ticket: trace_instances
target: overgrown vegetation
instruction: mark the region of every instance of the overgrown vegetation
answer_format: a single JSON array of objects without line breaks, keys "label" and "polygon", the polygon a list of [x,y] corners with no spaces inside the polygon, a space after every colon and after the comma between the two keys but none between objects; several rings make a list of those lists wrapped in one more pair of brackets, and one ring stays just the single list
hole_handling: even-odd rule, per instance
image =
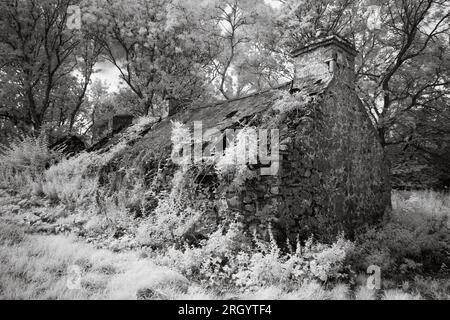
[{"label": "overgrown vegetation", "polygon": [[426,192],[398,192],[393,195],[393,209],[392,213],[381,226],[371,229],[359,236],[354,257],[355,265],[362,267],[374,264],[380,266],[385,273],[393,278],[407,279],[413,275],[426,275],[439,273],[448,274],[450,261],[450,196],[430,191]]},{"label": "overgrown vegetation", "polygon": [[5,188],[10,188],[16,190],[31,191],[27,188],[30,187],[34,181],[39,180],[42,173],[54,163],[61,159],[61,155],[57,152],[49,149],[46,135],[41,135],[37,137],[27,136],[20,138],[13,139],[6,145],[2,144],[2,149],[0,152],[0,165],[1,163],[0,174],[1,180],[0,187]]},{"label": "overgrown vegetation", "polygon": [[[105,192],[97,184],[98,164],[112,157],[84,154],[68,159],[59,159],[58,163],[47,168],[47,164],[56,159],[45,146],[34,140],[26,139],[14,146],[2,156],[2,168],[9,166],[15,170],[3,170],[2,174],[10,181],[20,172],[20,193],[13,195],[2,185],[1,228],[2,264],[0,296],[11,298],[104,298],[113,297],[136,298],[221,298],[225,297],[283,299],[411,299],[422,298],[449,299],[449,231],[450,195],[430,191],[394,192],[392,212],[383,223],[358,235],[354,242],[348,241],[343,234],[332,244],[319,244],[314,238],[294,243],[277,243],[269,231],[269,238],[245,230],[238,215],[229,213],[226,219],[221,216],[219,225],[212,223],[208,206],[189,207],[187,199],[198,171],[186,170],[184,175],[174,175],[172,192],[156,194],[140,185],[126,185],[113,194]],[[89,248],[62,235],[54,236],[26,235],[24,227],[17,227],[17,221],[25,221],[37,230],[49,220],[61,227],[53,230],[70,230],[76,235],[109,250]],[[84,267],[82,291],[71,291],[66,288],[66,270],[72,263]],[[366,270],[369,265],[377,265],[381,268],[383,284],[379,292],[365,288]],[[29,217],[32,207],[42,211],[33,214],[35,221]],[[131,278],[133,287],[125,288]],[[41,147],[30,148],[30,142]],[[22,160],[14,167],[16,157]],[[151,270],[161,270],[151,276]],[[29,194],[29,188],[34,188],[35,192]]]},{"label": "overgrown vegetation", "polygon": [[324,245],[314,242],[312,238],[303,244],[297,243],[295,249],[284,253],[272,237],[268,243],[258,239],[255,234],[253,241],[247,238],[243,229],[237,224],[231,224],[225,232],[222,227],[212,234],[197,247],[186,246],[181,249],[171,248],[158,259],[161,263],[177,270],[188,277],[198,280],[207,287],[222,292],[229,290],[236,290],[244,292],[256,292],[266,287],[277,286],[286,291],[290,291],[309,281],[336,281],[346,276],[343,274],[345,258],[352,247],[352,243],[341,238],[332,245]]},{"label": "overgrown vegetation", "polygon": [[[303,138],[322,124],[303,108],[320,95],[315,89],[306,94],[281,94],[262,119],[239,118],[240,133],[222,158],[199,166],[172,162],[166,149],[170,148],[167,128],[155,133],[150,130],[173,102],[192,102],[193,107],[223,99],[229,100],[278,86],[292,79],[294,67],[288,53],[323,35],[351,36],[358,52],[354,85],[379,138],[388,158],[400,160],[393,166],[399,177],[399,188],[425,184],[417,172],[426,167],[427,186],[449,187],[450,140],[449,113],[450,96],[448,40],[450,16],[448,1],[434,0],[410,1],[386,0],[382,6],[367,6],[374,1],[303,0],[263,1],[258,0],[202,1],[145,0],[127,1],[18,0],[0,2],[0,298],[215,298],[219,297],[301,299],[449,298],[450,237],[450,195],[429,191],[393,192],[393,210],[380,224],[352,235],[352,242],[344,234],[334,240],[334,223],[330,216],[347,214],[352,219],[366,220],[367,207],[386,203],[354,194],[371,189],[380,172],[365,175],[362,164],[373,169],[379,161],[370,162],[370,145],[363,140],[363,131],[354,120],[327,113],[335,128],[297,150],[305,163],[296,174],[318,182],[292,192],[294,197],[303,191],[307,196],[287,205],[303,213],[294,229],[301,224],[331,237],[321,244],[313,235],[286,243],[277,242],[271,203],[261,210],[252,234],[245,223],[256,210],[255,202],[245,201],[247,217],[230,209],[217,180],[240,192],[247,181],[254,183],[256,166],[234,165],[236,156],[245,153],[247,133],[256,128],[277,128],[283,124]],[[68,158],[50,148],[48,142],[76,134],[81,142],[101,140],[110,116],[123,113],[141,117],[124,135],[118,134],[94,151]],[[98,66],[106,60],[120,74],[126,88],[116,89],[91,80]],[[371,292],[364,284],[368,265],[378,265],[382,270],[383,290]],[[66,286],[66,269],[74,263],[83,269],[83,285],[80,291],[69,291]],[[361,156],[348,167],[340,166],[333,145]],[[325,177],[310,169],[313,159],[326,159],[334,172]],[[173,145],[185,143],[190,131],[177,121],[172,139]],[[69,6],[77,3],[83,14],[82,25],[74,28]],[[342,182],[347,199],[332,196]],[[331,205],[327,215],[318,214],[326,202]],[[358,179],[348,181],[350,166]],[[195,204],[190,199],[193,194],[202,196]],[[229,122],[237,114],[235,110],[226,116]],[[320,200],[307,197],[312,189]],[[342,105],[334,96],[329,105]],[[311,86],[320,86],[322,79],[315,79]],[[380,10],[374,17],[368,7]],[[139,149],[130,147],[142,139]],[[342,134],[342,128],[346,127],[351,135]],[[172,157],[181,149],[174,147]],[[360,210],[349,214],[356,205]],[[23,134],[24,138],[9,140]]]}]

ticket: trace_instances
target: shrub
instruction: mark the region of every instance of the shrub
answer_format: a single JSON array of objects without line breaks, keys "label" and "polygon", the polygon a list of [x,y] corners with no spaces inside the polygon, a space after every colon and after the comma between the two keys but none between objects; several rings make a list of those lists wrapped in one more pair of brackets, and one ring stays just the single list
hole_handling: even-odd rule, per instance
[{"label": "shrub", "polygon": [[[394,192],[392,197],[393,209],[392,219],[400,224],[414,228],[419,228],[425,225],[428,229],[434,225],[445,224],[449,225],[450,213],[450,195],[431,191],[417,191],[413,193],[403,192]],[[437,226],[438,228],[442,228],[444,226]]]},{"label": "shrub", "polygon": [[423,297],[427,299],[438,300],[450,300],[450,278],[446,277],[442,279],[436,278],[416,276],[412,284],[413,285],[413,289],[420,293]]},{"label": "shrub", "polygon": [[240,190],[247,180],[253,179],[257,176],[256,172],[249,169],[248,164],[255,164],[258,156],[258,149],[257,151],[258,141],[257,132],[255,128],[249,127],[245,127],[238,132],[233,143],[233,145],[226,148],[223,156],[218,157],[217,161],[215,164],[215,168],[222,178],[232,175],[234,180],[230,181],[230,186]]},{"label": "shrub", "polygon": [[245,236],[241,225],[233,222],[226,231],[221,227],[211,234],[208,239],[203,240],[197,248],[186,244],[183,248],[177,248],[173,246],[159,256],[160,263],[175,269],[185,275],[193,278],[203,283],[206,287],[221,288],[224,290],[231,285],[233,285],[233,281],[232,277],[237,271],[238,266],[235,262],[239,252],[245,252],[250,250],[250,241]]},{"label": "shrub", "polygon": [[18,171],[27,171],[34,175],[42,172],[49,166],[57,160],[59,156],[56,152],[50,150],[45,136],[42,135],[36,138],[34,137],[27,137],[15,140],[8,146],[4,149],[3,155],[0,156],[0,160],[3,165]]},{"label": "shrub", "polygon": [[135,217],[139,217],[145,214],[146,210],[152,206],[148,203],[149,199],[154,200],[155,195],[153,191],[146,188],[139,180],[132,182],[133,180],[127,182],[124,178],[124,182],[117,192],[111,195],[110,199],[119,204],[127,211]]},{"label": "shrub", "polygon": [[422,272],[439,271],[443,264],[448,264],[448,242],[442,237],[449,237],[439,233],[426,231],[418,229],[413,230],[397,223],[389,223],[381,227],[370,230],[360,237],[353,257],[354,265],[361,269],[364,269],[373,264],[378,265],[385,273],[393,276],[395,275],[406,274],[411,271],[418,272]]},{"label": "shrub", "polygon": [[242,261],[250,261],[235,275],[236,283],[242,287],[250,287],[267,286],[277,284],[282,284],[287,287],[303,284],[302,283],[307,280],[319,280],[324,282],[338,279],[344,276],[344,263],[348,254],[353,248],[353,244],[349,241],[344,240],[342,236],[338,238],[336,242],[331,245],[316,243],[311,238],[305,242],[304,246],[298,243],[295,251],[285,255],[284,256],[271,235],[270,245],[259,243],[260,251],[251,253],[248,257],[244,256],[238,258]]},{"label": "shrub", "polygon": [[202,242],[201,246],[196,248],[188,246],[182,249],[170,248],[160,259],[161,263],[176,269],[187,276],[196,278],[207,287],[223,291],[237,288],[243,291],[250,290],[277,285],[289,290],[309,280],[329,281],[343,277],[344,263],[348,253],[353,247],[352,243],[340,238],[332,245],[317,244],[311,238],[302,246],[298,243],[296,251],[284,255],[272,236],[269,243],[263,242],[255,237],[253,243],[244,235],[243,228],[240,224],[232,223],[225,232],[221,227],[207,239]]},{"label": "shrub", "polygon": [[308,103],[308,101],[305,101],[304,97],[300,94],[296,94],[292,95],[287,92],[280,92],[279,97],[276,101],[272,107],[272,109],[279,113],[288,113],[294,110],[298,110],[304,108]]},{"label": "shrub", "polygon": [[184,242],[190,236],[195,236],[195,232],[202,216],[201,212],[184,205],[173,197],[164,194],[159,197],[158,205],[151,215],[144,220],[138,230],[137,236],[137,240],[140,244],[150,246],[156,248],[167,247],[173,244]]},{"label": "shrub", "polygon": [[186,241],[192,244],[198,244],[199,240],[203,238],[217,228],[217,223],[219,218],[212,208],[213,204],[208,198],[201,201],[192,201],[193,197],[203,192],[201,183],[197,181],[206,174],[207,167],[188,164],[184,164],[175,171],[171,183],[172,187],[170,192],[166,191],[157,193],[150,191],[144,193],[146,199],[148,195],[148,200],[141,202],[143,207],[142,209],[143,213],[146,217],[138,231],[137,237],[139,243],[156,248],[169,247],[174,244],[181,245]]},{"label": "shrub", "polygon": [[0,187],[7,187],[28,192],[31,183],[39,179],[40,175],[44,172],[46,168],[60,159],[61,155],[57,152],[50,150],[45,136],[43,135],[36,137],[27,137],[11,141],[8,146],[4,147],[0,155],[0,175],[4,184]]},{"label": "shrub", "polygon": [[450,201],[448,195],[442,195],[432,192],[416,192],[410,196],[403,193],[394,193],[393,200],[393,211],[390,217],[380,226],[371,229],[358,237],[356,249],[351,258],[355,267],[362,270],[373,264],[378,265],[387,276],[406,276],[412,273],[431,272],[438,272],[446,265],[450,263],[448,252],[450,247],[449,226]]},{"label": "shrub", "polygon": [[105,215],[103,215],[93,214],[87,221],[83,228],[85,232],[85,235],[91,237],[95,237],[100,235],[105,234],[105,233],[110,225],[109,221]]},{"label": "shrub", "polygon": [[56,202],[61,202],[66,205],[72,207],[90,203],[97,187],[96,176],[90,176],[88,171],[92,163],[92,155],[85,153],[83,153],[75,157],[64,159],[44,172],[41,183],[42,192],[50,199]]}]

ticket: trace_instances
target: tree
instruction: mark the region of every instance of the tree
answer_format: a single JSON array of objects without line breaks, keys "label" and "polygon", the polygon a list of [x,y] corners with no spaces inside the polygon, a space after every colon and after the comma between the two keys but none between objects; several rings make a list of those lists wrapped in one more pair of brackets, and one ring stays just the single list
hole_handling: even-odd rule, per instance
[{"label": "tree", "polygon": [[73,131],[76,119],[84,102],[88,87],[90,83],[91,77],[94,71],[94,66],[97,62],[102,49],[99,43],[94,40],[96,39],[88,39],[90,38],[84,40],[81,44],[79,51],[78,59],[78,70],[80,74],[79,79],[78,86],[75,93],[75,101],[70,114],[69,131],[71,132]]},{"label": "tree", "polygon": [[[359,48],[361,62],[357,71],[359,93],[376,124],[381,143],[385,145],[400,143],[414,131],[414,125],[403,120],[415,112],[420,112],[424,109],[432,109],[438,104],[442,103],[442,99],[450,93],[450,56],[446,50],[450,33],[450,7],[443,1],[426,0],[428,1],[395,0],[397,1],[386,1],[382,7],[382,30],[366,30],[354,36]],[[398,136],[399,129],[404,132],[403,136]]]},{"label": "tree", "polygon": [[85,10],[91,13],[93,18],[88,22],[90,30],[97,30],[96,39],[102,44],[104,51],[104,58],[114,64],[119,71],[123,80],[138,97],[146,113],[156,114],[162,111],[157,109],[162,101],[168,98],[196,98],[202,94],[205,80],[205,76],[203,72],[205,61],[200,41],[192,31],[193,21],[187,18],[183,13],[183,7],[173,0],[157,0],[147,1],[143,0],[129,1],[92,0],[85,4]]},{"label": "tree", "polygon": [[[287,30],[284,42],[287,47],[293,48],[306,42],[314,36],[319,29],[329,34],[336,33],[355,41],[359,54],[357,61],[357,87],[360,96],[377,128],[380,141],[383,146],[400,143],[415,132],[416,123],[404,119],[417,119],[412,113],[421,112],[425,109],[432,110],[438,105],[443,105],[443,99],[449,95],[450,56],[447,49],[450,32],[450,8],[447,1],[435,0],[385,0],[376,2],[365,0],[292,0],[285,3],[283,13],[280,17],[281,27]],[[375,4],[379,7],[380,13],[380,21],[379,28],[372,28],[368,22],[368,6]]]},{"label": "tree", "polygon": [[282,30],[280,34],[283,38],[284,45],[291,50],[293,50],[307,43],[315,38],[318,31],[320,30],[326,34],[338,34],[344,37],[351,36],[357,17],[355,10],[359,1],[355,0],[287,0],[282,2],[282,9],[278,18],[279,26]]},{"label": "tree", "polygon": [[[232,64],[239,54],[237,51],[240,45],[246,43],[250,42],[248,35],[245,31],[248,26],[255,24],[255,19],[254,14],[250,14],[246,15],[239,5],[237,0],[236,1],[219,3],[215,4],[214,11],[209,22],[208,27],[212,24],[211,32],[207,36],[215,45],[215,51],[211,51],[210,59],[212,66],[213,79],[218,78],[218,90],[226,99],[230,99],[231,95],[229,92],[233,90],[232,85],[233,81],[230,75],[230,71]],[[225,87],[228,83],[228,88]]]},{"label": "tree", "polygon": [[[1,94],[0,116],[26,131],[31,130],[38,133],[46,122],[51,122],[55,119],[49,117],[55,114],[54,110],[64,108],[63,113],[67,113],[69,107],[71,111],[67,122],[70,131],[73,127],[78,113],[83,102],[94,64],[99,53],[98,48],[90,39],[86,39],[82,31],[78,30],[69,30],[66,24],[68,16],[68,7],[75,1],[67,0],[46,0],[42,1],[32,0],[8,0],[0,2],[0,81],[2,89]],[[73,73],[79,70],[81,77],[80,88],[66,87],[67,83],[74,84]],[[56,105],[62,100],[58,98],[62,92],[72,94],[72,99],[62,99],[71,105]]]},{"label": "tree", "polygon": [[206,48],[209,61],[207,67],[209,79],[216,92],[226,99],[238,97],[244,94],[274,86],[287,79],[287,65],[282,61],[288,62],[286,51],[282,49],[277,40],[281,37],[276,34],[275,24],[276,10],[264,1],[246,0],[231,0],[229,1],[212,1],[196,3],[191,6],[190,16],[199,21],[196,25],[198,34],[202,39]]}]

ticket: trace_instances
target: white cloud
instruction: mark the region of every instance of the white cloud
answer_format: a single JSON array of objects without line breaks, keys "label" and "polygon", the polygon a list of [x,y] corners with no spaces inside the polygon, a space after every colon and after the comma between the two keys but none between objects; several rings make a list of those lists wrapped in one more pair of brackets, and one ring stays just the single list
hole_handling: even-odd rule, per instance
[{"label": "white cloud", "polygon": [[125,86],[122,81],[120,77],[120,73],[114,65],[109,62],[105,61],[104,62],[100,62],[95,65],[96,74],[95,72],[92,77],[92,83],[96,80],[100,80],[106,82],[109,87],[108,91],[111,92],[117,91],[120,88]]}]

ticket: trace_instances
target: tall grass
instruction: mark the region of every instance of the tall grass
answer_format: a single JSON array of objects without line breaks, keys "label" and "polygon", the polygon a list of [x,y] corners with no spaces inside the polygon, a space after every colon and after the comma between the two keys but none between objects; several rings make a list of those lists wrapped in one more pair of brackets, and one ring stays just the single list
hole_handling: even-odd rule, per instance
[{"label": "tall grass", "polygon": [[[346,300],[350,299],[373,300],[378,298],[391,300],[418,299],[423,298],[417,293],[408,293],[398,289],[388,289],[377,297],[376,292],[363,286],[358,287],[353,291],[348,284],[340,283],[327,287],[317,281],[305,281],[300,285],[289,290],[275,283],[263,286],[256,290],[238,292],[232,290],[221,293],[208,289],[185,277],[175,270],[155,264],[155,260],[137,252],[114,253],[107,250],[98,250],[89,245],[77,242],[73,237],[32,235],[25,235],[23,231],[14,226],[2,224],[0,228],[0,290],[0,299],[137,299],[141,298],[156,299],[247,299],[318,300]],[[69,272],[74,265],[80,270],[80,286],[76,288],[68,287]],[[439,289],[428,288],[434,292],[443,291]]]},{"label": "tall grass", "polygon": [[68,159],[64,159],[57,164],[44,171],[40,184],[41,189],[43,194],[52,200],[57,201],[72,207],[79,206],[91,201],[97,188],[97,180],[95,175],[90,175],[88,171],[90,166],[92,163],[92,156],[86,153],[83,153],[77,156]]},{"label": "tall grass", "polygon": [[0,187],[11,189],[16,191],[29,192],[33,182],[39,179],[41,175],[46,169],[56,162],[61,159],[61,154],[49,149],[46,136],[42,135],[38,137],[26,137],[16,139],[10,142],[8,146],[3,145],[0,154]]},{"label": "tall grass", "polygon": [[[448,252],[448,226],[440,223],[448,218],[448,195],[428,192],[395,193],[392,214],[385,223],[363,235],[354,245],[342,239],[333,245],[303,244],[291,253],[282,253],[275,243],[258,243],[253,247],[243,235],[238,225],[231,225],[214,233],[197,247],[172,248],[155,252],[143,248],[136,250],[117,253],[107,250],[98,250],[89,245],[76,242],[75,238],[60,236],[26,235],[22,229],[0,222],[0,299],[134,299],[138,298],[165,299],[212,299],[227,298],[250,299],[369,299],[408,300],[425,298],[446,299],[450,297],[450,284],[442,272],[442,279],[429,277],[430,264],[443,262],[439,260],[427,261],[427,257],[439,257],[441,251]],[[370,290],[365,285],[366,275],[356,284],[345,276],[347,254],[354,254],[363,267],[381,262],[383,286],[381,291]],[[78,265],[82,271],[81,290],[72,290],[67,287],[68,268],[72,265]],[[399,280],[391,275],[404,275]],[[107,207],[108,211],[120,210]]]},{"label": "tall grass", "polygon": [[415,227],[419,227],[432,221],[445,221],[450,228],[450,193],[441,193],[434,191],[416,191],[412,192],[404,191],[399,191],[397,192],[393,192],[392,198],[393,212],[393,219],[407,225],[411,225]]},{"label": "tall grass", "polygon": [[42,135],[38,137],[29,137],[13,140],[8,146],[4,146],[4,149],[1,153],[0,158],[2,165],[12,168],[18,171],[27,171],[32,174],[42,172],[47,167],[51,165],[56,159],[57,154],[49,149],[47,140],[45,136]]},{"label": "tall grass", "polygon": [[[74,238],[61,236],[25,236],[23,231],[14,226],[1,224],[0,229],[0,272],[0,299],[136,299],[137,290],[150,288],[179,294],[186,291],[187,280],[179,274],[169,269],[156,266],[150,259],[140,258],[139,253],[116,253],[106,250],[98,250],[89,245],[76,242]],[[78,266],[81,271],[80,288],[71,289],[67,284],[69,268],[74,265]],[[5,233],[14,237],[4,237]]]},{"label": "tall grass", "polygon": [[393,201],[393,209],[391,214],[387,216],[383,224],[370,229],[365,233],[360,235],[356,245],[353,265],[362,270],[372,264],[378,265],[387,277],[400,279],[413,277],[415,275],[423,275],[440,273],[444,275],[449,272],[450,260],[450,195],[431,191],[416,191],[414,192],[394,192],[392,197]]}]

